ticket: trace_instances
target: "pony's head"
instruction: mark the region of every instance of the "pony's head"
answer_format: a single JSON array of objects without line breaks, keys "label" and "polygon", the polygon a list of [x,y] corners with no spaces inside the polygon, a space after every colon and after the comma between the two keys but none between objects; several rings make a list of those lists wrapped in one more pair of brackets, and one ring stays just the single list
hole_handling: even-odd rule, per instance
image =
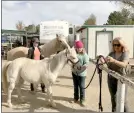
[{"label": "pony's head", "polygon": [[78,63],[79,60],[78,59],[76,51],[74,47],[67,49],[66,50],[67,61],[70,61],[73,65]]},{"label": "pony's head", "polygon": [[70,47],[67,42],[67,39],[64,35],[60,34],[56,34],[57,44],[57,52],[59,52],[67,48],[70,49]]}]

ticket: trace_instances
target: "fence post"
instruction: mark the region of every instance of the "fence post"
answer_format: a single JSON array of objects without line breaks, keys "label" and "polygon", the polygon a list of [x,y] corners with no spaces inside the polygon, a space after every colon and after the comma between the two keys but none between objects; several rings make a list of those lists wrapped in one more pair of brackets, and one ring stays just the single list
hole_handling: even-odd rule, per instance
[{"label": "fence post", "polygon": [[12,38],[10,33],[10,46],[12,50]]},{"label": "fence post", "polygon": [[124,108],[125,98],[125,90],[126,86],[125,88],[126,85],[120,81],[120,78],[118,81],[117,94],[116,105],[117,103],[116,108],[116,112],[124,112]]}]

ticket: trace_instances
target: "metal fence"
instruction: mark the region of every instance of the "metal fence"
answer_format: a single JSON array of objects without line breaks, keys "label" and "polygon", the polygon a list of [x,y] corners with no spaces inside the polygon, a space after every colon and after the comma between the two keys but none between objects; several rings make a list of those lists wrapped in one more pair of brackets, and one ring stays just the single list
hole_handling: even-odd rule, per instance
[{"label": "metal fence", "polygon": [[[118,78],[118,86],[117,90],[118,88],[117,93],[117,101],[116,99],[117,103],[116,112],[124,112],[124,108],[125,94],[125,85],[132,87],[134,90],[134,83],[133,78],[131,78],[130,79],[129,75],[125,76],[121,75],[118,73],[109,69],[104,65],[99,65],[99,68],[103,70],[109,74],[110,75],[116,78],[117,80]],[[90,59],[91,62],[96,65],[96,61],[92,59]],[[132,77],[133,76],[134,78],[134,74],[132,75],[130,76]]]},{"label": "metal fence", "polygon": [[7,60],[7,55],[1,55],[2,60]]}]

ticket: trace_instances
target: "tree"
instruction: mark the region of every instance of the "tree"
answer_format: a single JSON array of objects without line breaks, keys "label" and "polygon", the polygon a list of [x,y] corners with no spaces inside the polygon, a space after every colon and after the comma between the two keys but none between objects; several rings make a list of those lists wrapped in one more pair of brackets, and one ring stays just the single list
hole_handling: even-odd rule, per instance
[{"label": "tree", "polygon": [[124,23],[123,24],[123,19],[121,13],[116,11],[115,11],[113,12],[112,12],[109,16],[106,24],[109,25],[123,25]]},{"label": "tree", "polygon": [[19,30],[24,30],[25,25],[24,25],[22,21],[18,21],[18,23],[16,23],[16,29]]},{"label": "tree", "polygon": [[39,34],[40,32],[40,25],[37,25],[36,28],[36,33]]},{"label": "tree", "polygon": [[133,16],[134,18],[133,13],[130,13],[130,11],[124,8],[120,11],[115,11],[111,13],[110,14],[108,18],[107,23],[104,25],[129,25],[127,24],[132,25],[133,23]]},{"label": "tree", "polygon": [[91,14],[89,18],[84,22],[84,25],[96,25],[96,16],[93,14]]},{"label": "tree", "polygon": [[24,25],[22,21],[18,21],[16,24],[16,29],[19,30],[24,30],[28,32],[35,33],[39,34],[40,30],[40,25],[39,24],[37,25],[31,24],[27,26]]},{"label": "tree", "polygon": [[39,34],[40,32],[40,25],[39,24],[37,25],[32,24],[27,26],[26,25],[25,30],[28,32],[30,32]]},{"label": "tree", "polygon": [[134,14],[133,12],[130,16],[130,20],[131,18],[133,22],[134,20]]},{"label": "tree", "polygon": [[27,32],[36,32],[36,26],[33,24],[26,26],[25,29]]},{"label": "tree", "polygon": [[[117,5],[117,3],[121,3],[120,6],[121,4],[126,7],[127,5],[128,7],[133,9],[134,7],[134,1],[132,0],[119,0],[121,1],[116,0],[114,1]],[[113,2],[113,0],[110,0],[110,2]]]},{"label": "tree", "polygon": [[134,14],[133,12],[130,16],[130,18],[128,22],[129,25],[134,25]]},{"label": "tree", "polygon": [[131,7],[134,8],[134,1],[132,0],[122,0],[119,2],[123,3],[123,4]]},{"label": "tree", "polygon": [[123,19],[124,25],[127,25],[129,20],[130,11],[124,8],[123,8],[120,13],[121,13]]}]

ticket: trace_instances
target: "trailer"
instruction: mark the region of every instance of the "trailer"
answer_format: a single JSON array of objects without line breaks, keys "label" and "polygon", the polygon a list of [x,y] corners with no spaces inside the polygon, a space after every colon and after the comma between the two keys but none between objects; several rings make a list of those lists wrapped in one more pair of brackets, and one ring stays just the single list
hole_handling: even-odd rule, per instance
[{"label": "trailer", "polygon": [[134,25],[90,25],[88,26],[83,26],[76,32],[79,34],[80,40],[82,40],[86,49],[87,53],[88,53],[90,58],[94,59],[99,55],[107,56],[110,51],[111,51],[112,47],[112,40],[117,37],[122,37],[125,42],[127,45],[130,52],[130,58],[134,58]]},{"label": "trailer", "polygon": [[73,44],[74,40],[74,34],[75,36],[74,31],[74,25],[71,24],[67,21],[57,20],[53,20],[55,21],[44,21],[40,23],[40,42],[41,44],[48,43],[48,42],[56,37],[56,34],[63,34],[66,38],[67,36],[67,40],[70,46],[73,46],[74,42]]}]

